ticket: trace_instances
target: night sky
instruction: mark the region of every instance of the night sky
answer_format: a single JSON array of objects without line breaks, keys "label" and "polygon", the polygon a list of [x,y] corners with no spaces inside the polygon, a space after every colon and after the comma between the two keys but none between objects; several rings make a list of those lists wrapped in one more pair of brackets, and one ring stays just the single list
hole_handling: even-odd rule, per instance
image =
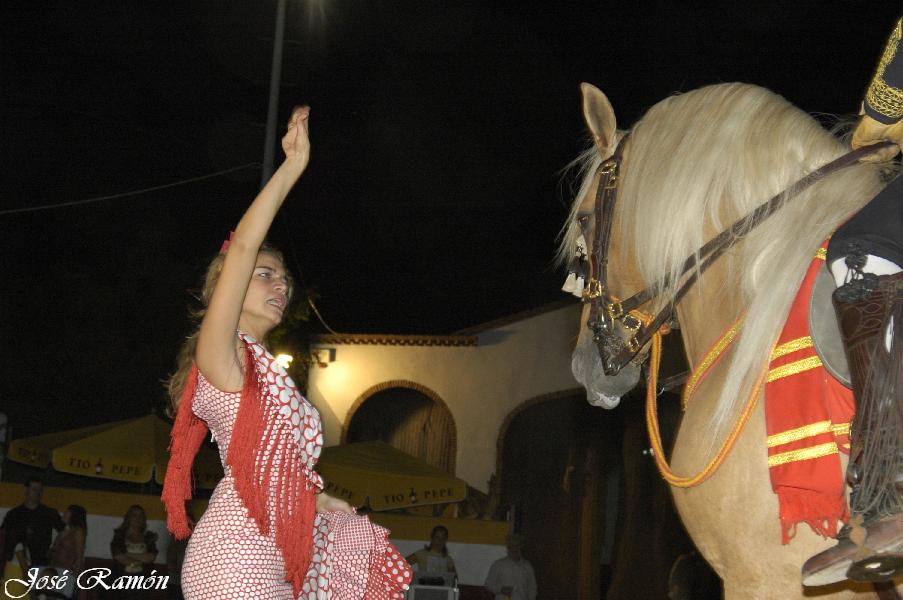
[{"label": "night sky", "polygon": [[[901,5],[894,1],[780,2],[567,1],[547,2],[336,0],[325,2],[290,0],[279,121],[283,125],[294,104],[310,103],[313,159],[270,233],[304,287],[316,288],[325,322],[340,332],[443,334],[559,299],[562,276],[550,263],[571,194],[560,172],[587,144],[579,109],[578,83],[589,80],[608,94],[625,127],[663,96],[711,83],[740,80],[767,86],[811,113],[853,113]],[[204,268],[259,187],[275,7],[270,0],[214,0],[74,2],[7,0],[0,8],[0,55],[2,179],[0,211],[83,200],[161,186],[235,168],[226,175],[117,199],[26,213],[0,214],[0,333],[4,342],[0,403],[19,436],[141,415],[163,404],[161,380],[172,367],[180,340],[190,329],[186,310]],[[323,332],[322,325],[311,321],[308,332]]]}]

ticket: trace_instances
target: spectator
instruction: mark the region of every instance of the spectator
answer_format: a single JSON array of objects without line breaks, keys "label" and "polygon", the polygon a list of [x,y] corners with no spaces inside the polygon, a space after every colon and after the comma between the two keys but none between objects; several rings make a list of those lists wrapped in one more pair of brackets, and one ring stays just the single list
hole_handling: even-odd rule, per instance
[{"label": "spectator", "polygon": [[522,537],[515,535],[509,535],[507,539],[507,556],[496,561],[491,566],[484,585],[494,596],[495,600],[535,600],[537,595],[537,588],[534,572],[531,564],[522,555]]},{"label": "spectator", "polygon": [[[157,554],[157,533],[147,530],[146,513],[141,505],[132,505],[125,516],[122,524],[115,530],[110,546],[112,557],[116,563],[116,576],[149,574]],[[126,599],[141,599],[149,597],[146,590],[130,590],[119,597]]]},{"label": "spectator", "polygon": [[56,537],[50,550],[50,566],[60,574],[68,572],[66,589],[62,590],[62,597],[70,598],[74,595],[76,579],[83,569],[87,527],[86,511],[81,505],[70,505],[62,516],[67,528]]},{"label": "spectator", "polygon": [[406,560],[417,570],[432,573],[456,573],[455,564],[446,547],[449,534],[448,530],[445,526],[439,525],[432,529],[430,537],[430,544],[408,556]]},{"label": "spectator", "polygon": [[61,531],[66,526],[57,511],[41,503],[44,485],[40,479],[31,476],[25,483],[25,502],[7,512],[1,527],[4,532],[3,562],[15,560],[15,549],[21,545],[24,551],[20,556],[25,562],[24,567],[26,573],[31,566],[48,564],[53,530]]}]

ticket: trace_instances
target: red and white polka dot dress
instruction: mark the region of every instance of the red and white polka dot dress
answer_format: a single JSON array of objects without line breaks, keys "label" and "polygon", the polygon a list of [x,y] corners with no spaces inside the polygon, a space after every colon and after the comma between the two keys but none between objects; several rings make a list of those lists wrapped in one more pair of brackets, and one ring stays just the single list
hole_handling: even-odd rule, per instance
[{"label": "red and white polka dot dress", "polygon": [[[219,391],[200,374],[192,405],[195,414],[206,422],[218,444],[225,475],[213,493],[207,510],[193,531],[187,548],[182,571],[182,586],[185,597],[191,600],[222,599],[252,599],[295,600],[291,584],[287,581],[284,561],[272,531],[262,536],[255,521],[251,519],[236,489],[226,458],[242,393]],[[313,555],[299,598],[304,600],[401,598],[412,574],[409,566],[388,541],[388,532],[365,517],[343,513],[318,513],[313,524]],[[303,473],[311,484],[322,490],[322,480],[313,469],[323,445],[322,429],[318,412],[299,392],[289,376],[268,352],[251,337],[240,334],[256,358],[261,382],[266,388],[268,400],[277,407],[271,413],[285,424],[270,451],[276,462],[286,444],[292,444],[300,455]],[[271,478],[278,478],[279,465],[275,463]],[[275,499],[271,493],[271,506],[275,506]]]}]

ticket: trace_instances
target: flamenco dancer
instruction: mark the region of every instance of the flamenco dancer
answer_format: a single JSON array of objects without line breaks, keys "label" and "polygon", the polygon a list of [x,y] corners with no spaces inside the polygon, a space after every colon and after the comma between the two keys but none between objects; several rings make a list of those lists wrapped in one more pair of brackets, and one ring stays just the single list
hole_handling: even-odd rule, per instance
[{"label": "flamenco dancer", "polygon": [[[276,600],[401,598],[411,578],[411,569],[387,539],[388,531],[357,515],[348,503],[324,493],[321,477],[313,470],[324,443],[319,413],[300,393],[288,375],[261,342],[281,321],[292,294],[292,281],[281,254],[263,240],[280,206],[309,163],[309,107],[294,109],[281,145],[287,157],[243,215],[233,235],[207,269],[202,298],[205,305],[200,326],[181,348],[178,368],[168,383],[177,417],[172,433],[171,456],[162,496],[167,509],[169,528],[178,540],[190,535],[181,576],[184,595],[190,600],[266,598]],[[197,526],[191,532],[184,503],[191,498],[191,464],[209,429],[217,440],[225,474]]]},{"label": "flamenco dancer", "polygon": [[[824,585],[848,578],[860,581],[886,581],[903,574],[903,380],[903,205],[903,177],[897,177],[856,215],[837,230],[829,243],[827,260],[838,286],[833,297],[849,366],[857,411],[851,428],[851,448],[846,477],[850,487],[851,520],[839,533],[837,545],[809,559],[802,569],[804,585]],[[874,154],[871,160],[892,161],[903,141],[903,59],[901,43],[901,21],[896,23],[865,96],[862,117],[852,135],[853,148],[888,140],[898,144]]]}]

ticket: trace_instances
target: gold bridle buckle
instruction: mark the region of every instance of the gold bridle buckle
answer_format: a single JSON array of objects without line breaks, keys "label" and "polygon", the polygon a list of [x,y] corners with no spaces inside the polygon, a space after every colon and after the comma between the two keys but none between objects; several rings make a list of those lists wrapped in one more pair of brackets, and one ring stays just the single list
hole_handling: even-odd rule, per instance
[{"label": "gold bridle buckle", "polygon": [[624,312],[622,303],[618,301],[608,301],[605,306],[606,312],[611,319],[614,320],[620,319],[624,316]]},{"label": "gold bridle buckle", "polygon": [[617,186],[619,171],[619,162],[615,160],[609,160],[604,163],[600,169],[600,174],[608,179],[606,180],[604,189],[615,189]]},{"label": "gold bridle buckle", "polygon": [[588,280],[588,284],[583,291],[583,300],[592,300],[599,298],[603,295],[603,291],[601,283],[598,279],[592,279]]}]

